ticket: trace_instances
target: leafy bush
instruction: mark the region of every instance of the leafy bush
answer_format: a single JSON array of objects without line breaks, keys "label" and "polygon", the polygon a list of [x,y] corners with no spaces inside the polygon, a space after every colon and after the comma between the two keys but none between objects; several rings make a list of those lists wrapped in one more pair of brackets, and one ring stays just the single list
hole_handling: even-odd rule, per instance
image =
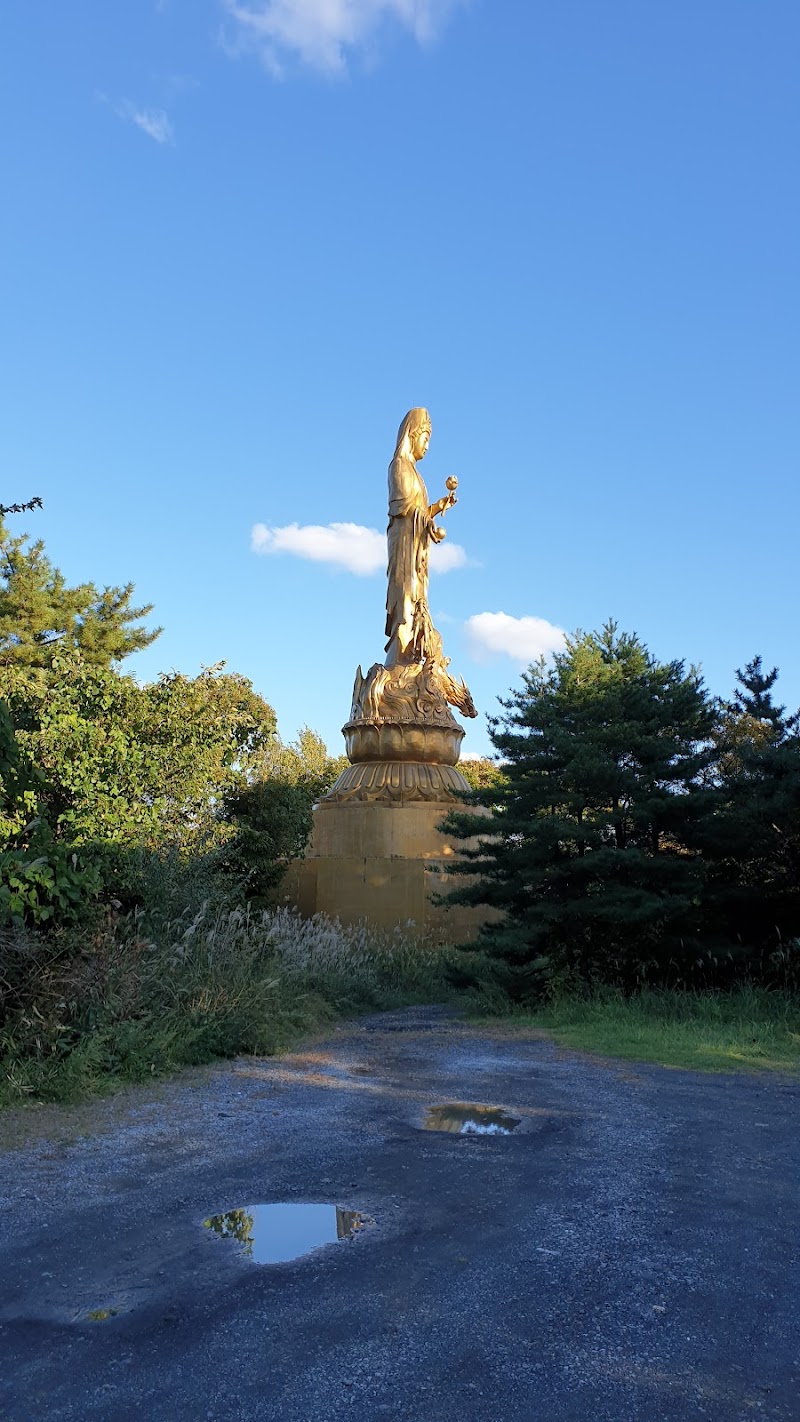
[{"label": "leafy bush", "polygon": [[224,804],[224,817],[232,827],[233,833],[221,856],[221,862],[229,873],[241,883],[244,895],[257,906],[265,906],[270,903],[290,861],[302,855],[312,830],[314,788],[303,783],[270,778],[247,786],[228,795]]},{"label": "leafy bush", "polygon": [[65,844],[54,842],[46,826],[35,822],[32,827],[32,839],[26,846],[0,850],[0,919],[17,920],[32,925],[43,926],[55,921],[66,924],[85,919],[88,907],[100,892],[101,878],[98,869]]}]

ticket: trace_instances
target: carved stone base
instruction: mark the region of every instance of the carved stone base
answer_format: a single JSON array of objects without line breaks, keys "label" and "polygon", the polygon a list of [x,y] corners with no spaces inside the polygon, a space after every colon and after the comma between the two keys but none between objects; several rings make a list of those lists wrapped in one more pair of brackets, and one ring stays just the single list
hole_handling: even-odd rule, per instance
[{"label": "carved stone base", "polygon": [[330,791],[324,798],[324,802],[377,802],[401,805],[417,802],[452,803],[471,789],[463,775],[453,765],[404,761],[371,761],[349,765],[341,774]]}]

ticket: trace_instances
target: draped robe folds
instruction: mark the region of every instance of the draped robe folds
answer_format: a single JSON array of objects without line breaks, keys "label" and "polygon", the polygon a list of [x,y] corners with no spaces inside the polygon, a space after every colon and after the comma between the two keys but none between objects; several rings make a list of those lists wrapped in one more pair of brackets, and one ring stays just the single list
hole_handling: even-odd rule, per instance
[{"label": "draped robe folds", "polygon": [[386,667],[422,660],[433,651],[435,634],[428,609],[428,550],[433,526],[426,487],[412,459],[398,455],[389,467],[388,582],[386,632]]}]

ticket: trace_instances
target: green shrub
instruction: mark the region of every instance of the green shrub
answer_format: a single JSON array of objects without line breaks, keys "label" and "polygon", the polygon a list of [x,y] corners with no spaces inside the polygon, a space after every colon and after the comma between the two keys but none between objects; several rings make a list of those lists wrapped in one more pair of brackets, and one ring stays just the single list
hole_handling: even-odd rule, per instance
[{"label": "green shrub", "polygon": [[97,869],[67,845],[54,842],[45,825],[34,826],[33,838],[27,846],[0,850],[0,918],[39,926],[74,923],[86,916],[88,907],[100,892],[101,878]]}]

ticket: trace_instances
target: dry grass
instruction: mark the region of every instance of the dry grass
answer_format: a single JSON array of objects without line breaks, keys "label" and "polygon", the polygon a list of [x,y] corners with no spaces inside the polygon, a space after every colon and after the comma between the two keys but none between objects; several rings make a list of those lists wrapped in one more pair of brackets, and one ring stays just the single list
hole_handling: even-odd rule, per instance
[{"label": "dry grass", "polygon": [[305,921],[287,910],[252,913],[240,908],[213,911],[207,902],[194,914],[153,924],[141,916],[107,921],[91,935],[49,940],[21,935],[0,945],[0,975],[5,987],[5,1011],[0,1036],[0,1104],[17,1104],[23,1100],[76,1100],[124,1081],[146,1081],[175,1067],[243,1053],[266,1055],[278,1051],[337,1015],[446,997],[445,969],[451,955],[410,926],[383,935],[362,926],[344,927],[321,916]]}]

